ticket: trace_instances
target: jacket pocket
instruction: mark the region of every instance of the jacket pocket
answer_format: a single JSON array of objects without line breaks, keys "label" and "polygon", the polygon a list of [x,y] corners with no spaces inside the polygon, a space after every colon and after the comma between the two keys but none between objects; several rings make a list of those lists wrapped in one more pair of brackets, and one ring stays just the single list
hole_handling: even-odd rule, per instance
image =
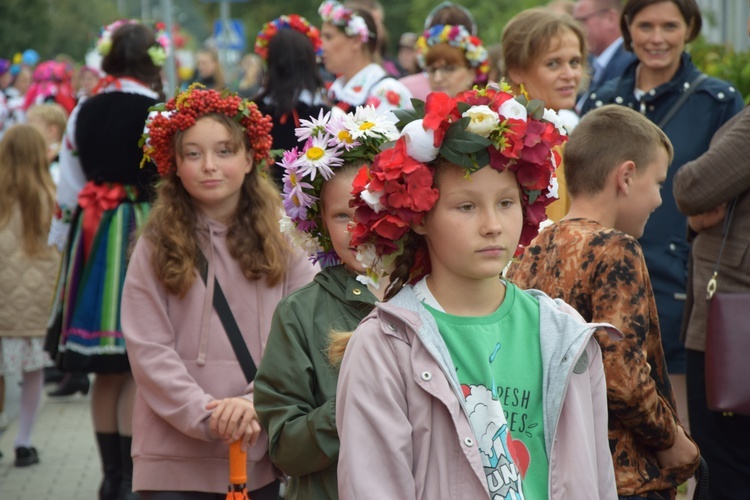
[{"label": "jacket pocket", "polygon": [[[693,252],[696,258],[715,264],[721,251],[722,239],[716,238],[699,239],[694,243]],[[723,253],[721,257],[721,265],[732,268],[739,268],[746,254],[749,245],[744,242],[739,242],[728,240],[725,243]]]}]

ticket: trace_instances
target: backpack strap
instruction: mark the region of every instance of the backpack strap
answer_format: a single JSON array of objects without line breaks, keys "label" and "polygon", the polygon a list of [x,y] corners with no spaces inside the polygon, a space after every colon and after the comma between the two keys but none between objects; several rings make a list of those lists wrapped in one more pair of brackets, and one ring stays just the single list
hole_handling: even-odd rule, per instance
[{"label": "backpack strap", "polygon": [[[252,382],[257,372],[256,366],[252,358],[220,285],[216,276],[214,282],[213,306],[217,313],[225,330],[243,372],[248,383]],[[200,248],[198,248],[198,265],[201,277],[207,286],[208,263],[205,256]]]}]

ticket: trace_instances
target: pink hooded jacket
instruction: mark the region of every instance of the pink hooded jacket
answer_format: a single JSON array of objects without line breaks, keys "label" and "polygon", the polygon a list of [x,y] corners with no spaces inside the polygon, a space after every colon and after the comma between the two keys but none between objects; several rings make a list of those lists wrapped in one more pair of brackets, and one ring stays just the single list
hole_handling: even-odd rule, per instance
[{"label": "pink hooded jacket", "polygon": [[[213,399],[242,396],[253,401],[253,383],[248,385],[220,320],[212,305],[214,276],[219,282],[256,365],[260,363],[270,329],[270,322],[276,305],[281,298],[311,281],[318,270],[301,252],[295,250],[290,257],[286,278],[279,284],[270,288],[264,279],[249,282],[226,247],[226,226],[206,219],[198,231],[198,239],[209,263],[207,288],[198,275],[184,298],[169,294],[153,274],[151,259],[153,251],[151,243],[144,238],[139,238],[129,264],[123,292],[121,320],[132,370],[137,386],[133,420],[134,491],[149,490],[180,490],[225,493],[229,477],[228,446],[208,431],[211,412],[204,408]],[[268,438],[264,431],[256,444],[248,450],[248,490],[258,489],[274,480],[275,473],[268,455]]]},{"label": "pink hooded jacket", "polygon": [[[422,500],[475,500],[490,497],[480,454],[452,361],[433,318],[416,297],[411,287],[406,287],[387,303],[382,303],[360,324],[350,341],[343,360],[337,391],[337,426],[341,441],[338,470],[340,499],[347,500],[417,499]],[[621,338],[621,333],[609,325],[585,323],[575,310],[560,300],[553,300],[539,291],[526,291],[539,301],[541,350],[544,369],[543,380],[544,429],[549,466],[549,500],[617,500],[614,471],[607,436],[607,410],[606,389],[600,348],[592,336],[596,328],[605,327],[614,338]]]}]

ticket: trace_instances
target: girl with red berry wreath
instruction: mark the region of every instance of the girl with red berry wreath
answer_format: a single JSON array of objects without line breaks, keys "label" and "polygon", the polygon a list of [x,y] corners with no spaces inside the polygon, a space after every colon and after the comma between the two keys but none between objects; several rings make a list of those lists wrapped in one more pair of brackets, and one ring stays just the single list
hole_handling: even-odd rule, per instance
[{"label": "girl with red berry wreath", "polygon": [[[269,157],[271,120],[253,104],[226,90],[221,93],[192,86],[165,104],[153,107],[143,138],[144,161],[153,160],[161,176],[156,201],[133,251],[123,291],[122,322],[133,373],[138,388],[133,418],[134,489],[145,499],[213,499],[227,490],[228,444],[239,440],[247,451],[248,489],[253,500],[276,500],[280,486],[268,454],[268,437],[259,425],[253,401],[253,372],[262,359],[274,307],[282,297],[312,280],[317,268],[279,232],[278,220],[282,210],[280,193],[264,173]],[[246,347],[244,360],[231,337]]]}]

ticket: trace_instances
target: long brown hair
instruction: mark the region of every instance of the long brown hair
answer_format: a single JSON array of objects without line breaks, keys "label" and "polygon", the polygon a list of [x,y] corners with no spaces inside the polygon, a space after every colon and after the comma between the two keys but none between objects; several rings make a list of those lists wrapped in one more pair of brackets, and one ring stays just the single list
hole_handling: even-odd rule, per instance
[{"label": "long brown hair", "polygon": [[[245,277],[250,281],[265,277],[270,287],[278,283],[285,277],[291,248],[280,231],[278,222],[282,214],[281,196],[275,185],[262,174],[260,165],[254,165],[250,173],[245,176],[236,212],[228,227],[227,244],[231,256],[238,261]],[[142,234],[154,245],[152,264],[156,276],[169,292],[182,297],[188,291],[196,276],[197,249],[195,239],[197,216],[192,200],[176,173],[172,171],[160,180],[157,190],[157,197]],[[249,140],[239,124],[224,115],[218,114],[205,117],[223,124],[237,141],[236,147],[250,151]],[[175,144],[179,143],[181,137],[175,137]]]},{"label": "long brown hair", "polygon": [[30,125],[20,124],[9,128],[0,144],[0,229],[8,224],[15,205],[18,204],[23,218],[22,231],[23,247],[26,254],[32,256],[44,250],[51,223],[54,206],[55,186],[49,171],[49,164],[45,139],[37,129]]}]

